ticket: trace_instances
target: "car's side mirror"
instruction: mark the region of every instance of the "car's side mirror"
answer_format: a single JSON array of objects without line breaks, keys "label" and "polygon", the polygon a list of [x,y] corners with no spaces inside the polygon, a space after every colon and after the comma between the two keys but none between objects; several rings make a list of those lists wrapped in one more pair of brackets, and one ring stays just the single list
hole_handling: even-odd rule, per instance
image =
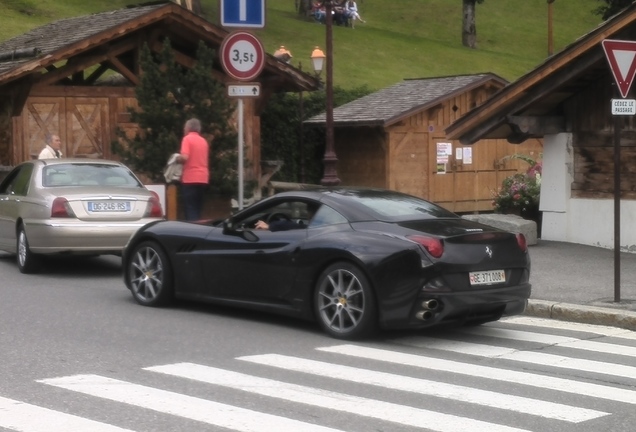
[{"label": "car's side mirror", "polygon": [[237,236],[251,242],[259,241],[259,237],[252,231],[236,227],[231,219],[227,219],[223,221],[223,233],[227,235]]},{"label": "car's side mirror", "polygon": [[234,230],[233,224],[231,219],[225,219],[222,224],[223,226],[223,230],[224,234],[227,234]]}]

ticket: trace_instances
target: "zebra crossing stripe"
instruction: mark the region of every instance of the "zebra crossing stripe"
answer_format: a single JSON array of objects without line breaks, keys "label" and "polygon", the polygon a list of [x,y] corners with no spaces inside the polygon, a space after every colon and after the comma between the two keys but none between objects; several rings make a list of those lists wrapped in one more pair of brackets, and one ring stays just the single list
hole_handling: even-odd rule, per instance
[{"label": "zebra crossing stripe", "polygon": [[437,339],[426,337],[407,337],[394,340],[396,343],[419,348],[434,349],[482,357],[502,359],[554,367],[562,369],[568,369],[633,379],[636,377],[636,367],[612,363],[589,360],[531,351],[521,351],[511,348],[457,341]]},{"label": "zebra crossing stripe", "polygon": [[[522,429],[426,410],[360,397],[267,379],[212,367],[188,363],[179,363],[169,365],[149,367],[144,369],[151,371],[245,391],[251,393],[309,405],[404,425],[417,427],[438,432],[522,432]],[[275,430],[266,428],[260,430]]]},{"label": "zebra crossing stripe", "polygon": [[520,341],[533,342],[588,351],[617,355],[636,357],[636,347],[626,346],[608,343],[599,342],[570,337],[514,330],[483,326],[479,328],[470,328],[462,329],[461,333]]},{"label": "zebra crossing stripe", "polygon": [[[96,375],[77,375],[64,377],[40,380],[39,382],[81,393],[144,408],[242,432],[283,431],[314,432],[336,432],[337,430],[282,417],[272,415],[176,393]],[[69,428],[63,432],[93,430],[89,428]]]},{"label": "zebra crossing stripe", "polygon": [[422,369],[440,371],[517,384],[579,395],[592,395],[596,398],[631,404],[636,404],[636,392],[631,390],[537,374],[519,371],[515,371],[437,358],[421,355],[417,355],[354,345],[339,345],[335,346],[316,348],[320,351],[390,363]]},{"label": "zebra crossing stripe", "polygon": [[133,432],[133,431],[68,414],[6,398],[0,396],[0,428],[23,432],[59,432],[80,431],[103,432]]},{"label": "zebra crossing stripe", "polygon": [[552,330],[557,329],[590,333],[617,338],[632,340],[636,340],[636,332],[616,327],[598,325],[590,324],[576,323],[551,319],[523,316],[516,316],[501,320],[500,323],[507,324],[518,324],[528,326],[548,328]]},{"label": "zebra crossing stripe", "polygon": [[238,359],[254,363],[305,373],[321,376],[332,376],[341,381],[345,380],[397,390],[443,398],[451,399],[455,401],[476,404],[492,408],[508,410],[558,420],[577,423],[609,415],[609,413],[517,396],[451,384],[375,371],[294,357],[274,354],[239,357]]}]

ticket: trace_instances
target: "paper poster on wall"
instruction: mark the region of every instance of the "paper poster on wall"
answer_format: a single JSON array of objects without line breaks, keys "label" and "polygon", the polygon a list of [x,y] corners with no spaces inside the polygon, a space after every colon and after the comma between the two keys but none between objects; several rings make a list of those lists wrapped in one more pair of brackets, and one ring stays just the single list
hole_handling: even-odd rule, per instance
[{"label": "paper poster on wall", "polygon": [[463,149],[463,163],[466,164],[472,164],[472,147],[467,147]]},{"label": "paper poster on wall", "polygon": [[452,143],[448,143],[438,142],[437,145],[437,153],[438,157],[443,155],[450,156],[452,155]]},{"label": "paper poster on wall", "polygon": [[455,151],[455,159],[458,160],[462,160],[463,158],[462,153],[463,155],[463,149],[461,147],[457,147]]},{"label": "paper poster on wall", "polygon": [[446,174],[446,168],[449,158],[452,154],[452,143],[446,143],[438,142],[436,150],[437,150],[437,174]]}]

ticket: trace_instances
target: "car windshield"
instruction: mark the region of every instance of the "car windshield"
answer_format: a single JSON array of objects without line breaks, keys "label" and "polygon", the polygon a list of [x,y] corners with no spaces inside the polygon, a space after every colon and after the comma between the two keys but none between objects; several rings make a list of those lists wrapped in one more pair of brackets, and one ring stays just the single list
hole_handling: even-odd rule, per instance
[{"label": "car windshield", "polygon": [[57,164],[43,168],[43,187],[89,186],[126,187],[143,187],[136,177],[126,168],[118,165],[98,164]]},{"label": "car windshield", "polygon": [[414,197],[401,194],[369,193],[350,194],[350,198],[365,206],[382,217],[399,219],[403,220],[413,218],[422,218],[422,216],[428,216],[434,218],[455,218],[457,215],[439,206],[427,201]]}]

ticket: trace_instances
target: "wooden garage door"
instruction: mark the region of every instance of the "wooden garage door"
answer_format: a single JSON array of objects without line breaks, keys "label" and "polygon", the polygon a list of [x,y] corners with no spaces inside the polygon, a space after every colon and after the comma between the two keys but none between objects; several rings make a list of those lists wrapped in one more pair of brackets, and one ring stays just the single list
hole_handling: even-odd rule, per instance
[{"label": "wooden garage door", "polygon": [[26,102],[22,117],[22,156],[23,160],[36,158],[45,145],[45,135],[50,134],[59,135],[62,142],[61,149],[65,157],[110,158],[110,152],[111,132],[109,126],[109,105],[108,98],[46,97],[30,97]]},{"label": "wooden garage door", "polygon": [[388,185],[389,189],[397,190],[412,195],[427,198],[428,183],[428,179],[426,175],[426,169],[429,159],[427,153],[428,134],[419,130],[399,131],[396,127],[390,136],[389,158],[389,178]]},{"label": "wooden garage door", "polygon": [[[519,146],[508,143],[504,140],[482,140],[471,146],[461,146],[458,141],[450,141],[441,136],[432,136],[429,149],[431,180],[430,196],[433,201],[452,211],[461,213],[483,211],[492,211],[492,195],[500,186],[504,178],[517,172],[525,171],[529,166],[521,160],[504,160],[504,157],[515,153],[529,155],[538,159],[542,150],[542,143],[537,140],[529,140]],[[436,173],[435,161],[437,146],[441,142],[450,142],[452,146],[452,153],[449,157],[445,173]],[[470,157],[466,157],[465,149],[468,149]]]},{"label": "wooden garage door", "polygon": [[64,155],[67,155],[66,116],[65,98],[59,97],[29,97],[25,105],[22,117],[23,139],[21,156],[21,160],[36,159],[38,155],[45,145],[45,136],[48,134],[55,134],[60,136],[62,143],[61,149]]},{"label": "wooden garage door", "polygon": [[66,122],[68,142],[67,143],[67,156],[72,157],[105,158],[110,158],[110,143],[111,141],[108,114],[109,116],[108,102],[107,98],[75,98],[66,98],[67,118]]}]

